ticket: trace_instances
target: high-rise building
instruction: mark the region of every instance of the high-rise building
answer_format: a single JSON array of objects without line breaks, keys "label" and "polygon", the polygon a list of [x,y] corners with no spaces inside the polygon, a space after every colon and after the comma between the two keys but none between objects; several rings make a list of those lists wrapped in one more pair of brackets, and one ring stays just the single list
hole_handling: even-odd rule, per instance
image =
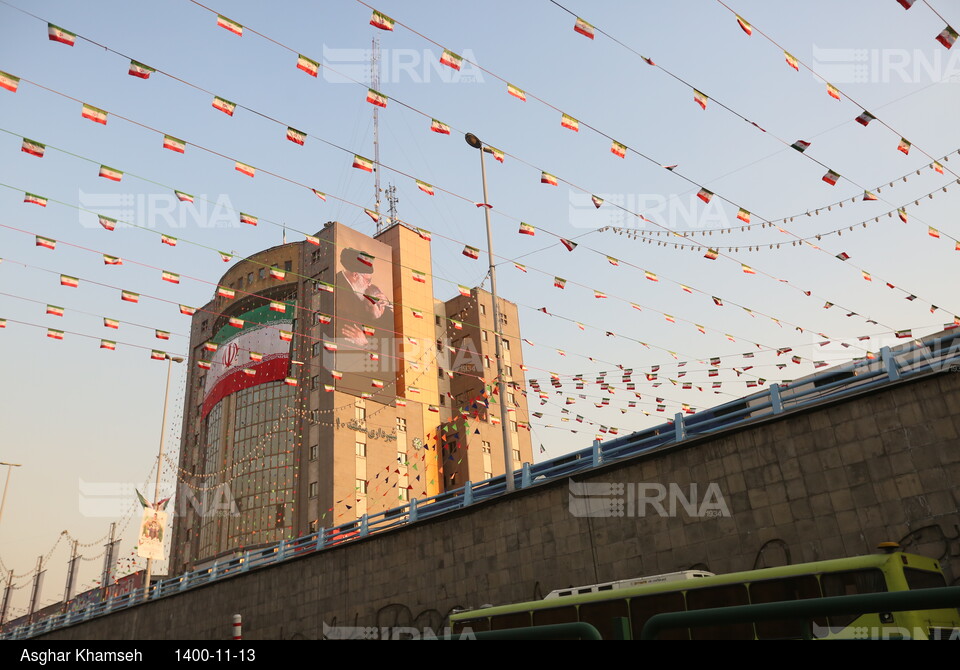
[{"label": "high-rise building", "polygon": [[304,241],[266,249],[233,266],[223,276],[213,299],[192,316],[188,385],[186,390],[170,569],[177,571],[254,547],[343,523],[505,472],[500,421],[508,422],[514,468],[532,460],[516,305],[500,300],[507,398],[497,394],[491,294],[479,289],[467,290],[448,302],[435,301],[429,236],[396,223],[371,238],[333,221]]}]

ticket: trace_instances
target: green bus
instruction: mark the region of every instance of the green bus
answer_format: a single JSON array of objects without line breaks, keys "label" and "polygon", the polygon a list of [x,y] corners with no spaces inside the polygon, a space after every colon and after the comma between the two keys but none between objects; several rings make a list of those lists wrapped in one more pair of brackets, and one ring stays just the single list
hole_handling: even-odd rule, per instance
[{"label": "green bus", "polygon": [[[627,618],[633,639],[638,639],[644,625],[654,614],[824,597],[899,591],[947,586],[938,560],[903,552],[893,543],[882,544],[885,553],[761,569],[721,575],[673,573],[683,578],[636,580],[649,582],[634,586],[628,581],[553,591],[543,600],[457,612],[449,617],[453,633],[499,630],[584,621],[596,627],[604,639],[613,639],[615,618]],[[916,611],[867,613],[856,615],[822,617],[809,622],[813,637],[822,639],[869,638],[960,639],[960,608]],[[806,622],[795,620],[767,620],[750,623],[734,623],[665,631],[658,639],[801,639]]]}]

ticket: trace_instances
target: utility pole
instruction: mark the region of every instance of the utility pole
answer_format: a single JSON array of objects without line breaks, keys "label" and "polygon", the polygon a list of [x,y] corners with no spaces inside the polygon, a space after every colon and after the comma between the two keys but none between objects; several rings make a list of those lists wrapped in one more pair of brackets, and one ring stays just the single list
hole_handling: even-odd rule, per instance
[{"label": "utility pole", "polygon": [[33,616],[36,611],[39,600],[43,579],[45,572],[43,569],[43,557],[42,555],[38,557],[38,561],[32,589],[29,612],[29,617],[28,621],[32,622]]},{"label": "utility pole", "polygon": [[116,523],[112,522],[110,526],[109,540],[105,546],[105,554],[101,580],[101,601],[106,601],[107,592],[110,582],[112,570],[115,559],[116,546],[119,541],[115,539]]},{"label": "utility pole", "polygon": [[78,555],[78,540],[74,540],[73,543],[71,559],[68,564],[68,570],[64,593],[64,607],[66,608],[67,603],[72,599],[77,577],[77,565],[80,557]]},{"label": "utility pole", "polygon": [[[374,105],[373,113],[374,155],[375,197],[374,210],[378,218],[376,223],[377,233],[382,232],[383,224],[380,214],[381,197],[380,177],[379,131],[378,127],[379,113],[379,107]],[[380,80],[379,71],[380,46],[378,37],[374,37],[372,41],[371,60],[371,88],[379,92]]]}]

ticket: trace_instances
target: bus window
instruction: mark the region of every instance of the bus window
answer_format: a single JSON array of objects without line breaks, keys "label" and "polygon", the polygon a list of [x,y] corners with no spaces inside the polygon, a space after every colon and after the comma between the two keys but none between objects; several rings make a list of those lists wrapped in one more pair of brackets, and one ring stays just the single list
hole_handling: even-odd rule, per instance
[{"label": "bus window", "polygon": [[[811,575],[804,576],[776,579],[753,583],[749,585],[750,602],[756,604],[789,601],[821,597],[820,586],[815,576]],[[767,620],[755,622],[757,637],[762,640],[769,639],[801,638],[803,634],[803,621],[795,620]],[[818,620],[814,623],[822,626],[826,625],[826,620]]]},{"label": "bus window", "polygon": [[609,600],[605,601],[581,604],[579,608],[580,621],[593,625],[600,633],[604,640],[614,639],[614,632],[613,619],[619,617],[628,617],[628,612],[626,600]]},{"label": "bus window", "polygon": [[[749,603],[746,586],[742,583],[722,586],[692,589],[687,592],[686,597],[688,611],[693,610],[745,605]],[[750,640],[754,639],[754,632],[752,623],[740,623],[705,626],[691,629],[692,639],[696,640],[711,639],[742,639]]]},{"label": "bus window", "polygon": [[[632,634],[633,638],[639,640],[643,626],[654,614],[673,612],[679,612],[686,611],[682,592],[673,592],[641,597],[631,598],[629,603]],[[689,635],[687,629],[671,629],[663,632],[657,639],[672,640],[689,640]]]},{"label": "bus window", "polygon": [[568,606],[546,609],[538,609],[533,612],[533,625],[546,625],[577,622],[578,618],[576,607],[572,605]]},{"label": "bus window", "polygon": [[[825,574],[821,575],[821,586],[824,597],[887,592],[887,589],[883,572],[877,568]],[[848,615],[833,615],[829,617],[831,628],[841,629],[853,622],[860,615],[856,614]]]},{"label": "bus window", "polygon": [[913,590],[929,588],[938,588],[947,587],[946,582],[942,573],[935,572],[910,568],[904,568],[904,573],[909,589]]},{"label": "bus window", "polygon": [[453,621],[451,626],[453,634],[459,634],[467,630],[474,632],[489,631],[489,623],[487,617],[480,618],[471,620],[461,620]]},{"label": "bus window", "polygon": [[531,626],[530,611],[523,611],[495,616],[491,617],[490,630],[500,630],[516,628],[525,628]]}]

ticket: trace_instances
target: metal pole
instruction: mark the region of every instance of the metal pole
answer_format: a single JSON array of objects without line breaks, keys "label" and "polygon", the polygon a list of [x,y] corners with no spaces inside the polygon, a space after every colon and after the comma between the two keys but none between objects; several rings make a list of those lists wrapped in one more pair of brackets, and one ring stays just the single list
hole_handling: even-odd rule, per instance
[{"label": "metal pole", "polygon": [[233,640],[242,640],[242,617],[239,613],[232,616]]},{"label": "metal pole", "polygon": [[[174,358],[168,354],[166,357],[168,362],[161,426],[158,457],[157,462],[157,470],[154,497],[154,508],[159,500],[159,494],[161,479],[164,450],[164,444],[168,399],[169,394],[172,365]],[[149,598],[150,587],[150,583],[152,572],[152,558],[148,558],[145,572],[144,591],[144,599]],[[176,359],[179,362],[183,359]]]},{"label": "metal pole", "polygon": [[12,467],[20,467],[22,464],[17,464],[0,462],[0,465],[4,465],[7,466],[7,472],[5,484],[2,499],[0,499],[0,520],[2,520],[3,512],[7,495]]},{"label": "metal pole", "polygon": [[5,589],[2,607],[0,610],[0,626],[2,626],[6,619],[12,592],[14,573],[13,569],[10,569],[8,573],[7,585]]},{"label": "metal pole", "polygon": [[490,216],[490,208],[485,205],[489,204],[483,146],[480,150],[483,196],[483,206],[485,217],[488,252],[489,271],[491,280],[491,291],[493,306],[494,330],[498,380],[505,474],[506,492],[510,493],[515,490],[512,445],[506,409],[506,389],[503,371],[502,349],[501,320],[496,283],[496,276],[492,243],[492,236]]},{"label": "metal pole", "polygon": [[64,604],[65,610],[69,601],[71,600],[76,583],[77,571],[77,563],[79,559],[77,554],[78,546],[78,540],[74,540],[72,550],[72,554],[68,566],[68,570],[64,594]]},{"label": "metal pole", "polygon": [[109,587],[112,567],[115,560],[115,547],[117,542],[115,539],[116,523],[112,522],[110,526],[110,538],[108,542],[105,546],[105,551],[104,562],[101,580],[101,594],[100,601],[106,601]]},{"label": "metal pole", "polygon": [[33,615],[35,614],[39,600],[45,571],[43,569],[43,556],[39,556],[31,596],[28,622],[33,622]]}]

